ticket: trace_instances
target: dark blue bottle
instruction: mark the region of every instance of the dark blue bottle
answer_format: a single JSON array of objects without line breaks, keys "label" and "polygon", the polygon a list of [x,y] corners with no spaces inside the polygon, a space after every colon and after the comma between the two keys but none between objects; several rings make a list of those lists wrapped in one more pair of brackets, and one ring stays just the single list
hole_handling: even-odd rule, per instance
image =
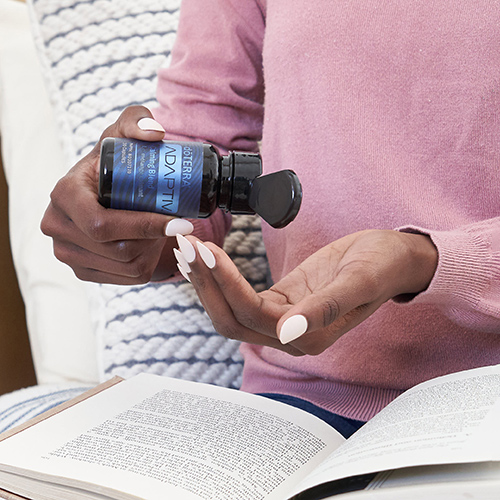
[{"label": "dark blue bottle", "polygon": [[214,146],[206,143],[168,141],[148,142],[119,138],[107,138],[102,141],[101,152],[99,189],[99,202],[107,208],[154,212],[186,218],[206,218],[218,208],[236,214],[258,214],[271,225],[277,228],[284,227],[294,219],[300,207],[302,196],[300,183],[295,173],[289,170],[262,176],[262,163],[260,155],[251,153],[233,152],[222,156]]}]

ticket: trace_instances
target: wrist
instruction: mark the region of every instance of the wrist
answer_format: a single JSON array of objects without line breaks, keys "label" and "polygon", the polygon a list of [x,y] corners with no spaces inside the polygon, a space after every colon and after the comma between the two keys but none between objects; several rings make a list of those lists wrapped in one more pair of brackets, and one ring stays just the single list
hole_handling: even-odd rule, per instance
[{"label": "wrist", "polygon": [[405,283],[405,288],[401,293],[394,297],[394,300],[398,302],[408,301],[428,288],[435,274],[438,263],[438,251],[431,238],[425,234],[400,232],[405,242],[409,256],[407,274],[408,278]]}]

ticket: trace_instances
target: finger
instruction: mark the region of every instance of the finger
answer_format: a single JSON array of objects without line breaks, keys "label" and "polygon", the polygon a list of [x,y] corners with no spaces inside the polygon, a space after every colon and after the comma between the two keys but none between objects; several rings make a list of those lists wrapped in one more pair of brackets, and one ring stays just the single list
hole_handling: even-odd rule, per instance
[{"label": "finger", "polygon": [[196,241],[197,253],[211,271],[211,275],[239,323],[254,331],[276,338],[276,322],[286,310],[287,305],[284,297],[279,297],[280,302],[276,303],[272,300],[265,300],[266,294],[258,294],[241,274],[235,264],[223,250],[213,243]]},{"label": "finger", "polygon": [[138,254],[136,258],[126,261],[113,260],[91,252],[83,248],[68,242],[58,242],[54,244],[54,254],[58,260],[76,269],[89,269],[122,277],[139,279],[143,282],[149,281],[158,262],[163,246],[163,241],[158,241],[151,245],[143,251]]},{"label": "finger", "polygon": [[381,304],[372,303],[370,304],[364,304],[353,309],[341,317],[335,322],[324,328],[318,329],[313,329],[308,322],[308,318],[314,318],[314,313],[302,314],[295,314],[284,316],[278,323],[279,338],[282,343],[288,345],[292,345],[305,354],[312,355],[317,355],[323,352],[337,341],[343,335],[366,319],[378,309]]},{"label": "finger", "polygon": [[331,285],[309,295],[291,307],[278,321],[278,336],[283,343],[292,343],[309,354],[318,354],[335,342],[342,335],[365,319],[377,309],[385,301],[366,285],[361,274],[341,273]]},{"label": "finger", "polygon": [[125,286],[148,284],[148,280],[138,276],[137,278],[120,275],[115,275],[108,272],[105,272],[90,268],[83,268],[73,267],[73,272],[77,278],[83,281],[104,284],[111,284]]},{"label": "finger", "polygon": [[158,141],[164,139],[165,131],[163,126],[154,119],[150,110],[143,106],[130,106],[123,111],[116,122],[109,126],[102,134],[101,140],[106,137],[117,137],[130,138],[148,141]]},{"label": "finger", "polygon": [[[164,238],[166,234],[166,226],[172,218],[161,214],[121,210],[107,209],[100,205],[97,200],[96,189],[88,185],[90,180],[86,178],[85,183],[79,181],[80,174],[66,176],[58,182],[51,195],[51,203],[56,210],[65,217],[69,218],[76,226],[83,233],[90,239],[97,242],[104,242],[122,240],[132,240]],[[80,189],[74,189],[75,184]]]},{"label": "finger", "polygon": [[122,240],[100,243],[93,240],[79,230],[72,220],[57,213],[57,212],[51,204],[46,211],[46,216],[42,225],[42,232],[54,239],[54,247],[61,245],[73,245],[94,255],[103,257],[120,262],[129,262],[137,258],[146,248],[152,244],[152,240]]},{"label": "finger", "polygon": [[146,141],[161,141],[165,135],[165,131],[162,125],[154,119],[150,110],[143,106],[131,106],[126,108],[115,122],[107,127],[103,132],[99,140],[94,146],[87,156],[88,159],[95,161],[99,158],[102,140],[107,137],[122,138],[128,138]]},{"label": "finger", "polygon": [[[303,354],[292,346],[285,346],[276,338],[261,333],[251,328],[256,325],[252,312],[246,315],[247,324],[242,323],[235,313],[227,298],[227,289],[223,291],[214,275],[222,275],[231,280],[235,284],[231,289],[233,296],[231,303],[237,303],[240,310],[248,306],[248,311],[255,311],[255,304],[259,302],[256,293],[241,275],[228,256],[214,244],[210,244],[210,248],[206,247],[212,254],[212,258],[206,253],[200,254],[200,248],[196,244],[199,240],[193,237],[179,239],[179,244],[184,260],[179,261],[181,266],[189,277],[198,294],[201,302],[211,319],[216,330],[223,336],[252,344],[272,346],[294,355]],[[275,329],[276,319],[273,324]]]}]

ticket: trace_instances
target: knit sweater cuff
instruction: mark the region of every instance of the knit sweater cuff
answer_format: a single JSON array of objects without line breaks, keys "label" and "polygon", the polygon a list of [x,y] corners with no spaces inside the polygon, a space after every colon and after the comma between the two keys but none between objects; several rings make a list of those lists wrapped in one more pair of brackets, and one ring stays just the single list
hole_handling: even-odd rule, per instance
[{"label": "knit sweater cuff", "polygon": [[482,233],[472,230],[432,231],[412,226],[397,228],[403,232],[428,235],[435,245],[438,251],[438,265],[434,276],[428,288],[411,299],[411,303],[434,304],[439,304],[454,308],[469,310],[477,310],[480,303],[495,274],[500,274],[500,256],[494,259],[486,233]]}]

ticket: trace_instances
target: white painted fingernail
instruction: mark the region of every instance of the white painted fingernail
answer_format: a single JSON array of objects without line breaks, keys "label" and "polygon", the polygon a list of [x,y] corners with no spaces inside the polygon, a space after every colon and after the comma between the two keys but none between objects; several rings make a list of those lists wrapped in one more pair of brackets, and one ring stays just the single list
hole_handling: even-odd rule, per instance
[{"label": "white painted fingernail", "polygon": [[180,219],[173,219],[169,221],[166,227],[165,232],[166,236],[172,237],[178,234],[186,235],[192,233],[194,229],[193,224],[188,220],[178,218]]},{"label": "white painted fingernail", "polygon": [[190,263],[194,262],[196,256],[196,252],[193,245],[181,234],[177,234],[176,236],[179,248],[187,262]]},{"label": "white painted fingernail", "polygon": [[188,262],[187,261],[184,256],[178,249],[174,248],[173,251],[179,265],[188,273],[190,273],[191,269]]},{"label": "white painted fingernail", "polygon": [[148,117],[140,119],[137,123],[138,127],[143,130],[146,131],[154,131],[165,132],[165,130],[162,125],[153,119]]},{"label": "white painted fingernail", "polygon": [[201,242],[197,241],[197,247],[201,257],[204,263],[206,264],[209,269],[213,269],[215,267],[216,263],[215,257],[212,251],[203,244]]},{"label": "white painted fingernail", "polygon": [[177,266],[181,274],[187,281],[191,283],[191,281],[188,275],[188,274],[183,267],[179,264],[177,264]]},{"label": "white painted fingernail", "polygon": [[283,324],[280,331],[279,338],[282,344],[287,344],[295,340],[301,336],[307,331],[308,325],[307,319],[302,315],[294,315],[287,319]]}]

